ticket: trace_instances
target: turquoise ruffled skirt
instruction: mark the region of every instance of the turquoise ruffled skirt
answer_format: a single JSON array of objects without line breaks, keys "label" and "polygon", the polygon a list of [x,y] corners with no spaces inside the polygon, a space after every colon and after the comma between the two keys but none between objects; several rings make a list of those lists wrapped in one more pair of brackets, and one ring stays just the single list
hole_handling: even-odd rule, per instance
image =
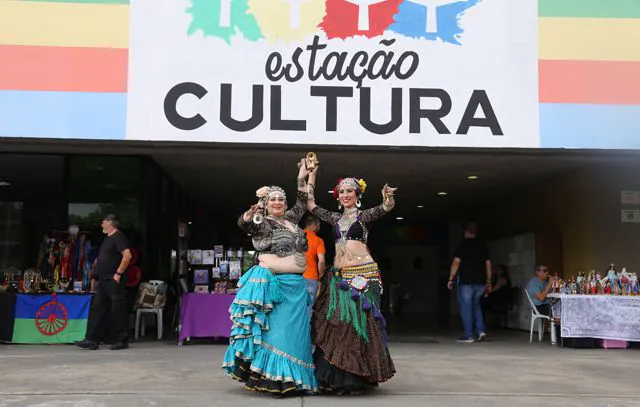
[{"label": "turquoise ruffled skirt", "polygon": [[246,387],[253,390],[274,393],[287,393],[293,391],[300,391],[314,393],[318,390],[312,359],[312,348],[310,334],[310,322],[306,307],[310,302],[304,277],[295,274],[274,275],[268,269],[255,265],[239,281],[236,297],[229,310],[233,326],[230,337],[230,343],[224,358],[223,368],[229,376],[244,383]]}]

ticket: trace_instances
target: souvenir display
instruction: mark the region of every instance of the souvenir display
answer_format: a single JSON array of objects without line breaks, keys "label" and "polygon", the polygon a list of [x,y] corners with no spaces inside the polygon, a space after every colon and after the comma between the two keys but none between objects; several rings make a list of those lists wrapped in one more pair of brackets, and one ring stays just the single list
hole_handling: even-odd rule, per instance
[{"label": "souvenir display", "polygon": [[222,245],[215,245],[213,249],[202,250],[198,249],[189,250],[187,255],[188,265],[192,278],[192,282],[189,291],[201,293],[222,294],[234,294],[237,290],[236,286],[242,276],[253,264],[253,258],[251,254],[245,252],[242,248],[236,249],[229,247],[225,249]]},{"label": "souvenir display", "polygon": [[[50,235],[45,235],[41,242],[34,268],[28,268],[11,276],[11,281],[15,281],[19,291],[25,293],[52,292],[85,292],[91,290],[91,278],[95,275],[94,262],[97,251],[87,239],[86,232],[81,232],[77,226],[73,225],[66,231],[55,231]],[[4,285],[8,285],[9,281],[5,275]]]},{"label": "souvenir display", "polygon": [[605,295],[618,295],[627,296],[640,295],[640,289],[637,274],[629,272],[626,267],[622,267],[621,271],[616,270],[615,264],[611,263],[602,278],[600,273],[593,270],[587,275],[581,270],[578,271],[577,278],[571,277],[564,281],[558,280],[552,286],[553,293],[572,294]]}]

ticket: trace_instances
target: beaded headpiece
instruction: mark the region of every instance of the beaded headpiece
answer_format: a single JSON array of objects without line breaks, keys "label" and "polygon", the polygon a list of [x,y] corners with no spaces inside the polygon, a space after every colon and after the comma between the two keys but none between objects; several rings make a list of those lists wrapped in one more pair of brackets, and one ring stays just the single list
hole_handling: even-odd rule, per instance
[{"label": "beaded headpiece", "polygon": [[358,179],[350,177],[351,178],[343,178],[339,179],[335,187],[334,186],[333,194],[334,198],[338,198],[339,194],[339,190],[344,186],[353,188],[357,193],[358,196],[361,196],[366,190],[367,186],[366,182],[362,179]]},{"label": "beaded headpiece", "polygon": [[274,194],[281,194],[285,199],[286,201],[286,195],[285,190],[278,186],[265,186],[256,191],[256,196],[262,200],[267,200]]}]

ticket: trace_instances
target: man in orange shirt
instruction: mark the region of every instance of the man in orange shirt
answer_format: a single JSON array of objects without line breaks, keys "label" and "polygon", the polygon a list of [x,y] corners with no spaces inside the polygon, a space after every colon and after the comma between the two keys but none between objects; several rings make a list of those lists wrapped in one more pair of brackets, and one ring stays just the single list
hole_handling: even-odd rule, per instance
[{"label": "man in orange shirt", "polygon": [[317,217],[310,215],[305,220],[305,231],[308,242],[308,249],[306,253],[306,270],[303,276],[306,279],[308,292],[313,301],[308,308],[310,317],[311,317],[313,304],[315,302],[318,286],[318,279],[320,275],[324,274],[325,268],[325,255],[326,251],[323,239],[317,236],[317,233],[320,229],[320,222]]}]

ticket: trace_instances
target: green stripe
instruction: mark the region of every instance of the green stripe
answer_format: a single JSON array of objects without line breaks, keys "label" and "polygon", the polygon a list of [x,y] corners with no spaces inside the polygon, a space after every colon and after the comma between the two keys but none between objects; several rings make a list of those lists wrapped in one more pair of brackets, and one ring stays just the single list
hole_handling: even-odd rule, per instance
[{"label": "green stripe", "polygon": [[640,0],[539,0],[539,11],[538,13],[540,17],[565,17],[588,18],[640,18]]},{"label": "green stripe", "polygon": [[24,1],[36,2],[51,3],[70,3],[91,4],[129,4],[131,0],[21,0]]},{"label": "green stripe", "polygon": [[56,335],[52,336],[43,335],[37,328],[36,323],[34,319],[15,319],[14,324],[13,343],[36,344],[65,344],[84,339],[86,335],[87,325],[87,320],[69,320],[65,329]]}]

